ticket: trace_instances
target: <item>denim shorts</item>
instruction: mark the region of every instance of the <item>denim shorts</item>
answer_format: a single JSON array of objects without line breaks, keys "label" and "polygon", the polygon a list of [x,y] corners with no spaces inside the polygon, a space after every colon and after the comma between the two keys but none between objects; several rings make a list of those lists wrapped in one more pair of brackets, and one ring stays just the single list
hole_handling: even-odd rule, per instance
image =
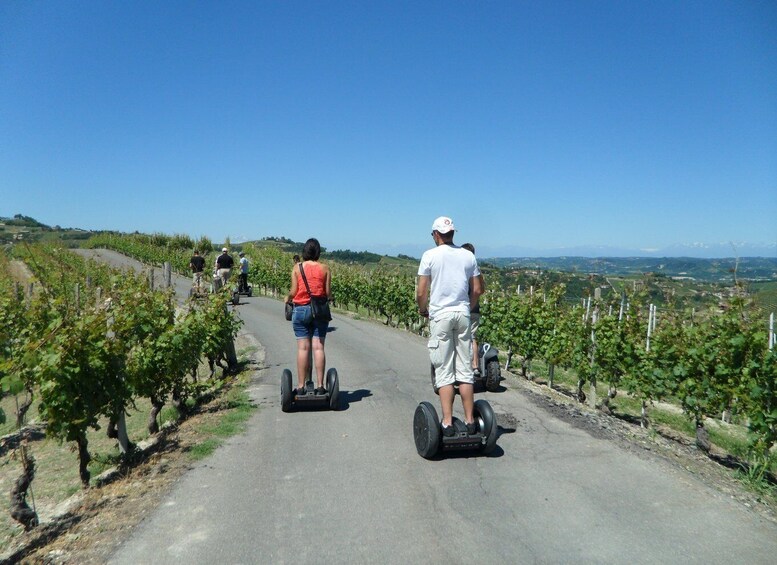
[{"label": "denim shorts", "polygon": [[313,337],[317,337],[323,342],[328,331],[329,321],[312,321],[311,307],[309,305],[295,305],[292,316],[292,326],[297,339],[304,339]]}]

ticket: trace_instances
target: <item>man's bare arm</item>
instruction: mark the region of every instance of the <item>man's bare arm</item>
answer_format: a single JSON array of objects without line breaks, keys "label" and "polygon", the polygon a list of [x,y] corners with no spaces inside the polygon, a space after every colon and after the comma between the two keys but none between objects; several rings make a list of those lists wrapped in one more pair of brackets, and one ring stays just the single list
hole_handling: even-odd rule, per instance
[{"label": "man's bare arm", "polygon": [[429,287],[430,283],[430,276],[426,275],[419,275],[417,281],[416,300],[419,313],[423,316],[428,316]]},{"label": "man's bare arm", "polygon": [[471,291],[470,294],[470,311],[474,310],[477,306],[479,301],[479,297],[484,293],[485,287],[482,275],[480,275],[471,277],[469,282]]}]

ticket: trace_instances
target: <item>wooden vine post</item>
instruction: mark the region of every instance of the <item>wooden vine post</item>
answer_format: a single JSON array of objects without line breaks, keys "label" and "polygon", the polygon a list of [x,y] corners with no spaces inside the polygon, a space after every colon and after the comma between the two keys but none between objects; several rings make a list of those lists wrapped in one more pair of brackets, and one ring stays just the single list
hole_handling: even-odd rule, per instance
[{"label": "wooden vine post", "polygon": [[[579,402],[584,403],[586,398],[583,390],[583,386],[585,382],[583,377],[579,375],[577,383],[577,397]],[[590,311],[590,306],[591,300],[590,295],[588,299],[582,298],[584,311],[582,320],[584,327],[588,322]]]},{"label": "wooden vine post", "polygon": [[[655,318],[656,308],[654,304],[649,304],[649,312],[646,342],[646,352],[650,352],[650,339],[655,327]],[[643,399],[641,405],[640,428],[647,428],[648,424],[647,413],[647,407],[646,400]]]},{"label": "wooden vine post", "polygon": [[591,346],[590,362],[591,370],[589,381],[589,406],[593,409],[597,408],[596,407],[597,396],[596,387],[597,382],[595,364],[596,344],[595,326],[598,321],[599,313],[598,305],[595,305],[592,315]]}]

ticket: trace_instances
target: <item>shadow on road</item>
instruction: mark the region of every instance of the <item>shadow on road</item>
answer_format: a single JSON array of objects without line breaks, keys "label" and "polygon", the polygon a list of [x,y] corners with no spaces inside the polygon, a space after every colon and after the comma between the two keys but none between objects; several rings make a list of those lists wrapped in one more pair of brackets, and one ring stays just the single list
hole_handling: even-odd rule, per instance
[{"label": "shadow on road", "polygon": [[497,393],[502,393],[507,391],[508,389],[504,386],[500,384],[496,390],[492,391],[488,391],[484,383],[476,381],[474,392],[477,393],[484,393],[488,392]]},{"label": "shadow on road", "polygon": [[341,411],[347,410],[351,403],[360,401],[365,398],[372,396],[371,391],[366,389],[359,389],[352,391],[347,391],[341,390],[338,395],[339,409]]},{"label": "shadow on road", "polygon": [[500,437],[505,434],[515,433],[517,430],[518,420],[511,414],[496,412],[497,426],[497,437]]}]

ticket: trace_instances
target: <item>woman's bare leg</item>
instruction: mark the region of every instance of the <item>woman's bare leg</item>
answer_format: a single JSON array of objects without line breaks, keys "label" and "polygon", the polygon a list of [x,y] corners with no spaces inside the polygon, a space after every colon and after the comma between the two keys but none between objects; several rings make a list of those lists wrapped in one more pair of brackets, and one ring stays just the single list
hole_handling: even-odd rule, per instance
[{"label": "woman's bare leg", "polygon": [[312,339],[313,355],[315,363],[316,372],[317,388],[323,388],[326,360],[324,346],[324,342],[322,342],[320,338],[314,337]]},{"label": "woman's bare leg", "polygon": [[297,339],[297,357],[298,379],[298,389],[304,389],[305,380],[310,370],[309,363],[309,354],[311,346],[311,338],[304,338],[300,339]]}]

